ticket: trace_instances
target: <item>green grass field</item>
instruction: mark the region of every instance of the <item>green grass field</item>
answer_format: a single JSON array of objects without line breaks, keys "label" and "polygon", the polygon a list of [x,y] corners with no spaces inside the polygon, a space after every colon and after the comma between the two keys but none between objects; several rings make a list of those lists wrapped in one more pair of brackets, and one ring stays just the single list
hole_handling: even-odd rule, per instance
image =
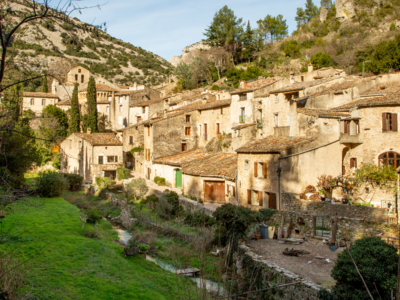
[{"label": "green grass field", "polygon": [[[123,255],[123,247],[114,242],[119,238],[107,221],[102,221],[99,227],[99,239],[92,239],[84,236],[81,222],[78,218],[80,213],[78,208],[61,198],[39,199],[35,200],[45,204],[39,208],[20,204],[15,206],[15,210],[3,219],[3,228],[6,233],[12,225],[16,223],[24,226],[24,230],[30,230],[0,245],[0,252],[14,250],[15,257],[22,261],[31,258],[29,267],[28,280],[31,290],[32,299],[179,299],[177,279],[174,275],[145,260],[142,256],[128,258]],[[86,224],[85,230],[93,226]],[[187,281],[192,287],[194,283]]]}]

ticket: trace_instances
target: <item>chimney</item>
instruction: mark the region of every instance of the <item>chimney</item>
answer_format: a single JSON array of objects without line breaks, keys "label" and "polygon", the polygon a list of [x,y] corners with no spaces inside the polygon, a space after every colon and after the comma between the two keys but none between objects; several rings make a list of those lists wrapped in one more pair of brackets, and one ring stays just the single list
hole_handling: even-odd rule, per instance
[{"label": "chimney", "polygon": [[314,65],[310,64],[308,66],[308,73],[312,73],[314,71],[313,66]]},{"label": "chimney", "polygon": [[87,129],[87,134],[91,134],[91,128],[89,126]]},{"label": "chimney", "polygon": [[240,81],[240,83],[239,88],[242,89],[246,86],[243,85],[245,85],[245,81]]},{"label": "chimney", "polygon": [[290,83],[293,84],[295,83],[295,80],[294,73],[291,73],[290,76]]}]

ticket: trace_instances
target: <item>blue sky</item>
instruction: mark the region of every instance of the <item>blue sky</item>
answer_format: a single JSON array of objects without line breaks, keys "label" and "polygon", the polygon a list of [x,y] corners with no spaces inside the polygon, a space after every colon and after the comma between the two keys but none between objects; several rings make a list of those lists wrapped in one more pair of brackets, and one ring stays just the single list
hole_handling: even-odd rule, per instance
[{"label": "blue sky", "polygon": [[[249,20],[252,27],[256,27],[256,21],[268,15],[274,15],[282,14],[287,21],[290,33],[295,30],[296,24],[294,19],[297,7],[304,6],[305,0],[232,0],[228,1],[212,0],[195,1],[191,0],[146,0],[142,1],[122,0],[103,0],[86,0],[77,2],[82,6],[90,6],[105,3],[100,10],[96,8],[82,11],[82,15],[77,14],[73,15],[85,22],[96,24],[106,22],[110,35],[159,55],[169,61],[171,56],[180,55],[183,48],[204,39],[203,31],[210,24],[215,13],[225,5],[234,11],[236,16],[242,17],[245,21]],[[320,5],[319,0],[314,0],[315,5]]]}]

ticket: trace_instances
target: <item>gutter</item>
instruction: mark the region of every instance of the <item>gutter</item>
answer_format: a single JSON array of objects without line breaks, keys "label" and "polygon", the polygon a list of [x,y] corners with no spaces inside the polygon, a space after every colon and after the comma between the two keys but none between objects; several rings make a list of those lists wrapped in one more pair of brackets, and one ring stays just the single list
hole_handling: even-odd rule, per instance
[{"label": "gutter", "polygon": [[289,158],[313,151],[330,145],[340,141],[340,139],[338,139],[336,140],[323,145],[316,147],[298,153],[285,156],[279,158],[278,163],[278,168],[277,172],[278,176],[278,202],[279,206],[278,208],[280,211],[281,207],[281,186],[280,182],[282,169],[281,170],[280,162],[281,160]]}]

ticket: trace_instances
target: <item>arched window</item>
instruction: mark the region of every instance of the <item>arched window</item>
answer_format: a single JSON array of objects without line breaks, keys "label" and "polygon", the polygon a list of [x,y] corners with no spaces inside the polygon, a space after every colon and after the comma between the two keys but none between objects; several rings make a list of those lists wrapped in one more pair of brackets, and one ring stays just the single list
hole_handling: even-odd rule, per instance
[{"label": "arched window", "polygon": [[84,83],[84,75],[81,75],[81,83]]},{"label": "arched window", "polygon": [[81,69],[78,69],[78,73],[81,73]]},{"label": "arched window", "polygon": [[79,75],[75,74],[75,81],[78,81],[78,76]]},{"label": "arched window", "polygon": [[379,157],[379,165],[393,166],[396,170],[399,166],[400,168],[400,154],[395,152],[388,152],[381,154]]},{"label": "arched window", "polygon": [[42,106],[45,106],[45,99],[42,99]]},{"label": "arched window", "polygon": [[34,103],[34,98],[31,98],[30,102],[30,106],[31,104],[33,107]]}]

